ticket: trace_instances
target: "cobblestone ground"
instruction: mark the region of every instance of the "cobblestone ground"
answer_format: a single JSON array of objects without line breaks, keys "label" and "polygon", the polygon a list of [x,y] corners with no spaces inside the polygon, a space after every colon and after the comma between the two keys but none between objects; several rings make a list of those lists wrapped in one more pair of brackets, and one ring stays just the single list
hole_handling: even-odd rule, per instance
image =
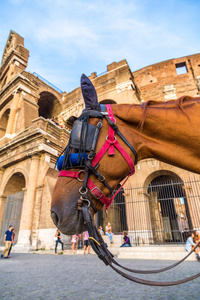
[{"label": "cobblestone ground", "polygon": [[[10,259],[0,259],[0,299],[13,299],[30,299],[46,299],[50,300],[65,299],[138,299],[200,299],[199,293],[200,291],[200,280],[199,278],[191,282],[177,286],[169,287],[151,287],[133,283],[125,279],[116,273],[110,268],[105,266],[95,255],[59,255],[57,256],[45,254],[41,255],[37,254],[23,254],[13,253]],[[185,262],[180,266],[176,267],[175,269],[162,274],[144,276],[143,274],[139,276],[143,278],[149,278],[150,280],[165,281],[177,280],[194,274],[200,272],[200,263],[196,262]],[[117,261],[129,267],[148,269],[163,267],[173,263],[169,261],[158,261],[124,260]]]}]

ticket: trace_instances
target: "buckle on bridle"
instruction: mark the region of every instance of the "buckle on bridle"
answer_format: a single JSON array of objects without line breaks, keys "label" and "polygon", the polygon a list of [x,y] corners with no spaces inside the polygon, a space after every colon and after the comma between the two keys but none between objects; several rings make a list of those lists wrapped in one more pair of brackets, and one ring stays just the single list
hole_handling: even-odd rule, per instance
[{"label": "buckle on bridle", "polygon": [[[115,140],[117,140],[116,136],[114,136],[114,141],[112,142],[109,140],[112,144]],[[107,134],[106,139],[107,141],[109,137],[109,136]]]},{"label": "buckle on bridle", "polygon": [[79,193],[82,195],[83,195],[87,194],[88,190],[87,188],[82,187],[79,189]]},{"label": "buckle on bridle", "polygon": [[[81,182],[83,182],[84,179],[81,180],[79,177],[81,173],[85,173],[85,171],[84,170],[80,170],[78,173],[78,175],[77,180]],[[80,191],[80,190],[79,189],[79,191]]]},{"label": "buckle on bridle", "polygon": [[[91,189],[91,191],[90,191],[93,196],[97,199],[100,199],[102,197],[103,193],[102,192],[98,187],[93,187],[95,188]],[[100,196],[94,196],[96,195],[92,192],[94,191],[96,190],[100,192]]]},{"label": "buckle on bridle", "polygon": [[101,174],[98,176],[98,180],[102,182],[105,181],[105,177]]}]

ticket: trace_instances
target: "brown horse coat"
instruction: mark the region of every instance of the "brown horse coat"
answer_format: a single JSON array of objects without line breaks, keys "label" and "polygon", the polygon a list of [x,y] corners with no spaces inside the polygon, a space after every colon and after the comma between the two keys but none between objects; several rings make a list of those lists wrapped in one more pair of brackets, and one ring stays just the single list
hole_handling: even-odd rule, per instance
[{"label": "brown horse coat", "polygon": [[[149,158],[153,158],[196,173],[200,173],[200,98],[183,97],[176,100],[165,102],[148,101],[140,105],[112,105],[113,112],[116,119],[116,124],[121,132],[136,150],[138,155],[138,160]],[[56,183],[52,199],[52,204],[53,218],[54,222],[61,231],[66,234],[71,234],[83,231],[84,227],[82,223],[83,221],[80,216],[77,209],[77,201],[80,196],[78,191],[82,184],[75,179],[64,177],[59,177]],[[114,190],[122,179],[126,177],[129,171],[129,166],[117,149],[115,149],[115,156],[108,156],[107,152],[100,162],[99,172],[105,176],[106,180]],[[108,122],[104,119],[102,128],[97,142],[96,151],[97,153],[102,146],[108,133]],[[92,175],[90,177],[97,187],[101,189],[107,197],[110,191]],[[119,137],[117,137],[119,142],[125,149],[134,161],[135,159],[133,153]],[[102,203],[95,199],[93,200],[98,209],[102,209]],[[91,119],[91,123],[96,125],[99,119]]]}]

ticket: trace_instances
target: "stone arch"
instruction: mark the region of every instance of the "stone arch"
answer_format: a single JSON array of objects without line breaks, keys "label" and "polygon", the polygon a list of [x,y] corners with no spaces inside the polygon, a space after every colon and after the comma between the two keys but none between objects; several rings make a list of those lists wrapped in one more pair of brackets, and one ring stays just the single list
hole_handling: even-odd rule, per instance
[{"label": "stone arch", "polygon": [[1,203],[0,226],[0,244],[3,239],[4,234],[7,229],[8,229],[9,225],[13,225],[13,226],[15,230],[15,241],[17,242],[20,227],[22,210],[24,197],[24,189],[26,186],[26,180],[24,175],[20,172],[15,172],[9,176],[8,180],[6,180],[3,191],[3,195],[1,198]]},{"label": "stone arch", "polygon": [[24,189],[26,185],[26,181],[24,176],[23,173],[19,172],[16,172],[10,176],[5,185],[3,195],[6,196],[22,191]]},{"label": "stone arch", "polygon": [[0,118],[0,138],[1,138],[5,135],[8,122],[10,112],[10,108],[7,108],[2,114]]},{"label": "stone arch", "polygon": [[5,176],[4,176],[1,188],[2,193],[3,197],[5,194],[5,190],[7,185],[9,181],[12,177],[13,175],[17,174],[20,176],[18,177],[23,176],[25,179],[25,184],[24,188],[26,188],[28,184],[28,174],[24,168],[18,167],[13,169],[12,169],[7,173],[5,170]]},{"label": "stone arch", "polygon": [[184,182],[176,173],[169,171],[163,170],[161,171],[157,171],[151,174],[147,177],[145,186],[147,187],[146,191],[148,196],[149,202],[149,209],[152,229],[153,235],[154,243],[173,242],[185,242],[186,240],[187,232],[192,228],[192,224],[190,214],[187,198],[184,186]]},{"label": "stone arch", "polygon": [[39,116],[41,116],[45,118],[45,119],[49,119],[56,116],[61,113],[62,109],[62,107],[59,100],[53,93],[47,91],[43,91],[38,95],[40,96],[38,100],[39,112]]},{"label": "stone arch", "polygon": [[148,176],[147,177],[144,182],[144,187],[147,188],[152,181],[156,178],[160,176],[171,176],[174,180],[178,180],[183,181],[180,176],[173,172],[168,170],[160,170],[156,171],[152,173]]}]

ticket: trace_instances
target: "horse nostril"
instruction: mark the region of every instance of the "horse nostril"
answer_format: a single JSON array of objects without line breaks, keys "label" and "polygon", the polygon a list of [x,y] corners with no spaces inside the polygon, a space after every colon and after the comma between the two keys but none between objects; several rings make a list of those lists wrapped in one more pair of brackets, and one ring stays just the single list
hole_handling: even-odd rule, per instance
[{"label": "horse nostril", "polygon": [[51,211],[51,217],[55,225],[57,226],[59,219],[58,221],[58,217],[57,214],[53,211]]}]

